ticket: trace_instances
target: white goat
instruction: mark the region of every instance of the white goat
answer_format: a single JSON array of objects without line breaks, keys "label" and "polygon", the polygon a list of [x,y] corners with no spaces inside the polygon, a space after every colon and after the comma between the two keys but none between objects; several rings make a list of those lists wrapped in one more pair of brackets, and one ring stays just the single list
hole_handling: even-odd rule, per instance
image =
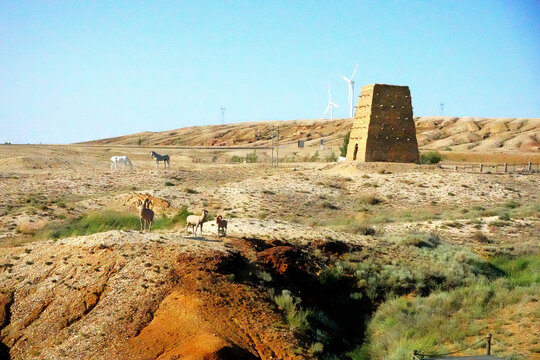
[{"label": "white goat", "polygon": [[206,217],[208,213],[208,211],[204,209],[201,215],[200,216],[192,215],[188,216],[186,220],[186,224],[185,233],[186,235],[189,227],[190,228],[191,226],[193,234],[196,235],[197,229],[200,225],[201,236],[202,234],[202,230],[203,224],[206,220]]}]

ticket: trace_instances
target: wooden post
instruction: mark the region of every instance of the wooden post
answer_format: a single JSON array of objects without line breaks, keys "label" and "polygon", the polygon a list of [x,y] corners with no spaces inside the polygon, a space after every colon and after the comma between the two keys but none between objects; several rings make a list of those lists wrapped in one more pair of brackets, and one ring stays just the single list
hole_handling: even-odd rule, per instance
[{"label": "wooden post", "polygon": [[493,334],[489,333],[486,339],[487,341],[486,347],[486,351],[487,355],[491,355],[491,345],[492,335]]},{"label": "wooden post", "polygon": [[483,164],[480,164],[480,172],[483,173]]},{"label": "wooden post", "polygon": [[528,172],[532,172],[532,162],[529,162],[528,165]]},{"label": "wooden post", "polygon": [[458,166],[456,165],[455,164],[454,169],[457,173],[458,169]]},{"label": "wooden post", "polygon": [[508,165],[506,161],[504,164],[504,172],[507,173],[508,171]]}]

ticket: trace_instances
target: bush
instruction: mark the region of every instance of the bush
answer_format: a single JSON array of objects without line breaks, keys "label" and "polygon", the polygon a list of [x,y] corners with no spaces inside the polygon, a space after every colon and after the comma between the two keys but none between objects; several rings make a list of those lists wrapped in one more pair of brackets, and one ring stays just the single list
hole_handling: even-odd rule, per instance
[{"label": "bush", "polygon": [[167,186],[175,186],[175,184],[169,181],[166,181],[164,185]]},{"label": "bush", "polygon": [[488,319],[501,309],[520,302],[534,302],[538,293],[540,280],[540,256],[532,256],[516,259],[497,258],[491,262],[507,273],[507,279],[501,278],[491,281],[480,279],[467,285],[448,291],[439,291],[425,297],[402,297],[390,299],[379,307],[368,325],[366,342],[349,354],[354,359],[402,359],[416,350],[425,353],[437,353],[449,351],[470,345],[471,341],[470,337],[478,335],[482,328],[484,319]]},{"label": "bush", "polygon": [[436,152],[428,152],[420,155],[420,161],[418,161],[422,164],[438,164],[442,159],[442,157],[440,153]]},{"label": "bush", "polygon": [[305,333],[309,328],[308,316],[311,314],[308,310],[303,310],[301,306],[301,300],[291,295],[291,292],[288,290],[283,290],[281,295],[274,297],[274,300],[280,309],[284,311],[286,319],[291,328],[301,333]]},{"label": "bush", "polygon": [[246,155],[246,162],[249,163],[256,163],[258,159],[258,157],[255,150],[253,152]]},{"label": "bush", "polygon": [[364,226],[358,225],[360,226],[355,226],[352,230],[353,233],[363,235],[370,236],[375,235],[376,231],[373,227],[368,226]]},{"label": "bush", "polygon": [[234,155],[233,155],[230,160],[231,162],[236,163],[240,163],[244,161],[244,158],[240,156]]},{"label": "bush", "polygon": [[414,246],[420,248],[426,247],[427,248],[433,248],[437,247],[440,243],[440,237],[436,234],[409,234],[402,239],[401,244],[409,246]]},{"label": "bush", "polygon": [[329,156],[325,158],[326,162],[336,162],[338,159],[334,152],[332,150],[332,152]]},{"label": "bush", "polygon": [[486,243],[490,242],[490,241],[486,235],[482,232],[480,231],[473,233],[473,238],[474,240],[482,243]]},{"label": "bush", "polygon": [[350,132],[349,132],[345,135],[342,146],[340,148],[340,154],[342,157],[346,157],[347,153],[347,150],[350,139]]}]

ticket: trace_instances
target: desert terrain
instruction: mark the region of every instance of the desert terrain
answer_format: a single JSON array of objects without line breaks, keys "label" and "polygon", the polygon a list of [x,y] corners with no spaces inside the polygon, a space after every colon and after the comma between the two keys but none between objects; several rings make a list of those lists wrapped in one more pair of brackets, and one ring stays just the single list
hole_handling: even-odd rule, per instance
[{"label": "desert terrain", "polygon": [[[284,160],[293,161],[301,161],[312,156],[318,150],[321,159],[328,157],[333,150],[339,157],[338,149],[344,136],[352,128],[352,118],[330,120],[303,120],[243,123],[207,126],[196,126],[160,132],[146,132],[86,142],[80,144],[99,145],[167,146],[180,147],[209,146],[225,147],[230,146],[246,146],[263,147],[271,145],[272,128],[280,128],[280,145],[284,146],[283,153]],[[416,117],[415,122],[420,150],[437,150],[446,154],[447,160],[459,161],[526,162],[531,161],[540,162],[540,118],[495,118],[432,116],[430,117]],[[297,146],[297,140],[305,140],[305,148],[300,150]],[[324,139],[325,149],[320,149],[319,139]]]},{"label": "desert terrain", "polygon": [[[279,169],[269,166],[270,149],[257,149],[255,163],[231,162],[232,156],[245,157],[252,149],[185,149],[180,146],[267,146],[271,123],[238,124],[138,134],[74,145],[0,145],[0,340],[11,359],[399,359],[416,350],[434,354],[467,347],[491,332],[494,354],[540,359],[539,269],[540,231],[539,173],[516,172],[504,174],[451,171],[433,164],[343,163],[327,161],[333,151],[337,155],[351,120],[345,119],[326,122],[281,122],[282,160]],[[446,162],[539,162],[540,120],[534,119],[418,118],[416,123],[421,150],[440,150]],[[137,199],[151,198],[156,216],[152,232],[139,232]],[[200,213],[205,208],[210,214],[201,234],[185,233],[185,216]],[[110,171],[109,157],[128,154],[135,167],[131,170]],[[152,150],[171,155],[171,168],[158,168],[148,153]],[[219,214],[228,221],[227,236],[219,236],[214,219]],[[303,150],[296,147],[297,139],[312,139]],[[461,352],[466,355],[483,353],[478,346]],[[319,149],[319,138],[325,137],[325,149]]]}]

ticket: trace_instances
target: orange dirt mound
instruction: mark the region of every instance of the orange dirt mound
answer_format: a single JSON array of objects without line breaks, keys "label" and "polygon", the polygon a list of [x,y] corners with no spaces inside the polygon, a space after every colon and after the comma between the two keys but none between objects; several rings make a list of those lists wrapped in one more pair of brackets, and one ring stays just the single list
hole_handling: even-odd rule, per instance
[{"label": "orange dirt mound", "polygon": [[129,340],[124,348],[119,351],[120,358],[129,359],[215,359],[303,359],[307,357],[294,355],[293,349],[297,344],[293,334],[289,330],[274,326],[282,321],[280,314],[275,312],[268,295],[246,285],[233,282],[228,276],[219,273],[236,267],[232,254],[209,253],[205,255],[186,254],[178,260],[177,273],[180,279],[177,287],[167,295],[158,308],[152,321],[135,337]]},{"label": "orange dirt mound", "polygon": [[160,212],[165,212],[172,209],[170,203],[166,200],[149,195],[137,193],[138,194],[130,194],[125,196],[120,200],[120,204],[125,207],[129,207],[129,211],[137,212],[137,204],[138,200],[142,200],[149,199],[153,203],[150,207],[152,210]]}]

